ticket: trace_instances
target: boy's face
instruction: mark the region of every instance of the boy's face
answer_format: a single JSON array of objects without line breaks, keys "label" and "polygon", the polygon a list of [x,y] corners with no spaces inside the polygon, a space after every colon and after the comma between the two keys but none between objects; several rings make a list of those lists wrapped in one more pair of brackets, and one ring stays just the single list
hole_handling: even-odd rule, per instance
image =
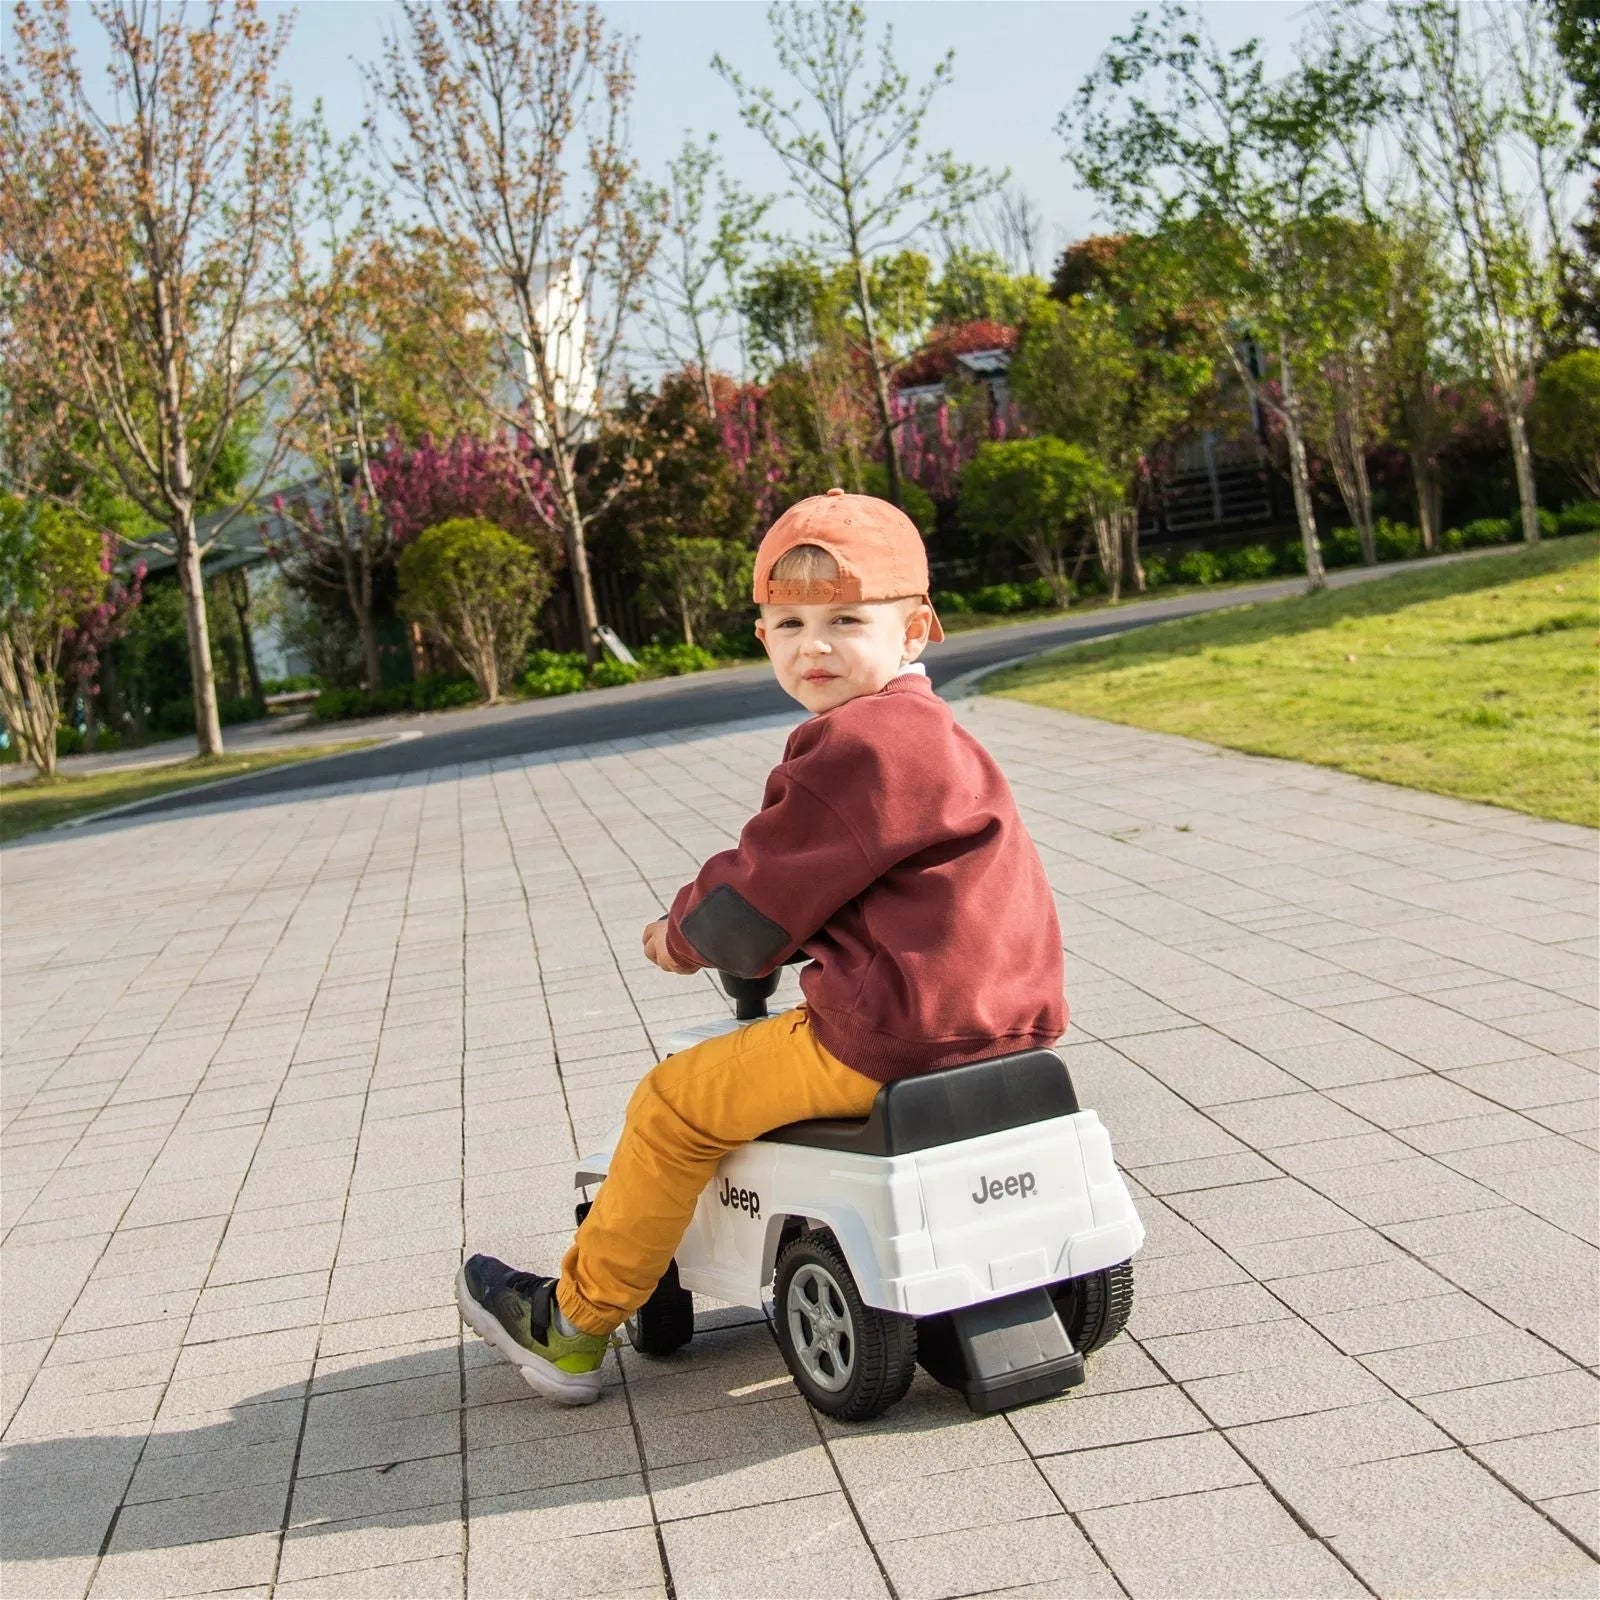
[{"label": "boy's face", "polygon": [[781,687],[813,714],[828,711],[856,697],[877,693],[895,676],[901,666],[916,659],[927,643],[932,611],[925,602],[912,598],[851,604],[763,605],[755,630],[766,649]]}]

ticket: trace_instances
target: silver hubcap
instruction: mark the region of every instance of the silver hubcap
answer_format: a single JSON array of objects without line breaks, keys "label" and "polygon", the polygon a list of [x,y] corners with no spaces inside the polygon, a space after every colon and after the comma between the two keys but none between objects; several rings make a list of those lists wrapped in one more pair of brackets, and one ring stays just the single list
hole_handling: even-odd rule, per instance
[{"label": "silver hubcap", "polygon": [[846,1300],[836,1280],[822,1267],[809,1263],[796,1271],[789,1285],[785,1310],[791,1341],[799,1361],[810,1379],[821,1389],[837,1393],[847,1385],[853,1372],[855,1352],[855,1332]]}]

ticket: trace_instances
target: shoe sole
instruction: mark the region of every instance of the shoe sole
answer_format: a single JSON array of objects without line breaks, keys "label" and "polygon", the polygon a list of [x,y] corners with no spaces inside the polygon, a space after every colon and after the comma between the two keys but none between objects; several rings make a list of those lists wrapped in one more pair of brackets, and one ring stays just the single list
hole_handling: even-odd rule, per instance
[{"label": "shoe sole", "polygon": [[563,1405],[576,1406],[592,1403],[601,1398],[602,1368],[580,1374],[568,1373],[537,1357],[516,1343],[498,1320],[472,1296],[463,1264],[456,1281],[458,1308],[463,1322],[520,1371],[525,1382],[538,1393]]}]

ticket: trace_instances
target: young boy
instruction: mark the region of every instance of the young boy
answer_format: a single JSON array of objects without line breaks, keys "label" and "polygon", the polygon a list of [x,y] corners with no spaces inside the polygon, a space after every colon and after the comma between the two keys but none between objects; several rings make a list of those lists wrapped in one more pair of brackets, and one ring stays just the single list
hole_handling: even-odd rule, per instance
[{"label": "young boy", "polygon": [[803,951],[802,1006],[694,1046],[656,1065],[633,1093],[606,1178],[555,1279],[516,1271],[487,1255],[469,1258],[457,1279],[462,1315],[543,1394],[570,1405],[598,1399],[607,1338],[656,1288],[720,1159],[730,1150],[791,1121],[866,1116],[880,1087],[897,1078],[1056,1042],[1066,1027],[1059,925],[1045,872],[999,767],[935,694],[917,657],[944,634],[930,603],[923,541],[908,517],[886,502],[833,489],[791,507],[764,536],[754,570],[757,630],[783,689],[814,715],[794,730],[736,847],[713,856],[643,935],[644,955],[664,971],[686,974],[708,967],[758,977]]}]

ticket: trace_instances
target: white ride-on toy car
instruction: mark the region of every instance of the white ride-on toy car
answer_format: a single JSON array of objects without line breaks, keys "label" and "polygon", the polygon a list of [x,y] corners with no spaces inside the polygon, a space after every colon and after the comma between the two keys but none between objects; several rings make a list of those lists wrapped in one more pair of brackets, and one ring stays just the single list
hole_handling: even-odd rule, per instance
[{"label": "white ride-on toy car", "polygon": [[[1132,1306],[1132,1258],[1145,1234],[1096,1113],[1080,1109],[1067,1068],[1055,1050],[1036,1049],[897,1081],[881,1089],[866,1120],[808,1121],[777,1129],[725,1157],[701,1198],[675,1258],[652,1296],[625,1325],[634,1349],[664,1357],[687,1343],[694,1332],[692,1293],[759,1308],[771,1283],[776,1336],[794,1381],[817,1409],[847,1421],[874,1417],[904,1397],[919,1362],[935,1379],[960,1391],[980,1415],[1051,1396],[1084,1379],[1083,1357],[1121,1332]],[[737,1014],[669,1037],[668,1054],[763,1017],[779,975],[749,980],[721,973]],[[604,1180],[615,1134],[603,1150],[580,1161],[574,1182],[582,1189]]]}]

